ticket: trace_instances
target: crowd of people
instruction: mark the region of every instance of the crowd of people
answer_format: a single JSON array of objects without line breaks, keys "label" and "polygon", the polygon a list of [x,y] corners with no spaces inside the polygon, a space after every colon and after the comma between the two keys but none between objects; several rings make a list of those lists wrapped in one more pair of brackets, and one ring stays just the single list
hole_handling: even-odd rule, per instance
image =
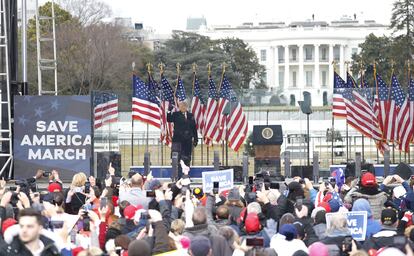
[{"label": "crowd of people", "polygon": [[[413,179],[405,180],[397,175],[387,176],[380,185],[371,172],[363,172],[360,177],[346,177],[341,182],[337,179],[323,180],[315,185],[307,179],[296,177],[281,184],[273,181],[265,173],[250,178],[247,184],[236,186],[226,192],[216,188],[207,194],[188,177],[188,168],[183,169],[184,175],[177,182],[163,182],[149,175],[145,177],[137,173],[129,173],[127,177],[116,177],[114,168],[110,166],[106,177],[100,180],[80,172],[74,175],[70,187],[64,187],[57,170],[47,173],[39,170],[35,177],[17,182],[15,187],[9,186],[4,180],[0,181],[0,210],[1,226],[0,255],[31,255],[38,256],[61,255],[95,256],[102,255],[143,256],[158,255],[227,256],[258,255],[304,255],[317,256],[340,255],[413,255],[414,230],[413,219],[414,202]],[[348,226],[346,212],[366,211],[367,221],[364,241],[354,239]],[[39,179],[49,179],[47,191],[38,190],[37,183]]]}]

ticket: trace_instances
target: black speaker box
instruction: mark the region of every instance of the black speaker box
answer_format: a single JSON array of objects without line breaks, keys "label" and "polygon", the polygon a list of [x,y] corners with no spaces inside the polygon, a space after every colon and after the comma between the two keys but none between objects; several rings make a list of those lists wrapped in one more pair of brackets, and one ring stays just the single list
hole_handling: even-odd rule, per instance
[{"label": "black speaker box", "polygon": [[[356,177],[355,170],[355,162],[349,162],[351,163],[347,163],[344,172],[345,170],[345,177]],[[366,163],[361,165],[361,170],[365,170],[374,174],[375,176],[375,168],[373,164],[369,163]]]},{"label": "black speaker box", "polygon": [[252,141],[253,145],[282,145],[283,141],[283,137],[282,126],[280,125],[255,125],[253,128],[253,137]]},{"label": "black speaker box", "polygon": [[394,174],[396,174],[398,175],[405,180],[408,180],[413,174],[412,168],[407,164],[403,162],[402,162],[398,164],[394,172]]},{"label": "black speaker box", "polygon": [[293,177],[298,176],[303,178],[307,178],[311,180],[313,179],[313,166],[291,166],[291,177]]}]

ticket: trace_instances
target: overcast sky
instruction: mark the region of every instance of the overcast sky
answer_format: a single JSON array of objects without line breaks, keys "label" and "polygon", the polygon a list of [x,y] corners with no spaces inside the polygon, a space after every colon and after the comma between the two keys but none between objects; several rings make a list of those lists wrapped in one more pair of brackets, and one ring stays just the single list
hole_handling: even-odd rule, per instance
[{"label": "overcast sky", "polygon": [[378,22],[388,24],[391,16],[392,4],[395,0],[279,0],[208,0],[204,1],[194,0],[127,0],[102,0],[112,7],[114,16],[121,17],[131,17],[133,22],[143,22],[145,27],[152,27],[158,32],[163,33],[167,33],[173,29],[185,29],[187,17],[197,17],[204,16],[207,20],[208,25],[221,25],[226,24],[233,25],[237,25],[247,21],[283,21],[288,22],[293,21],[310,19],[315,13],[315,20],[322,20],[329,21],[338,19],[343,15],[353,16],[354,12],[360,20],[374,19]]}]

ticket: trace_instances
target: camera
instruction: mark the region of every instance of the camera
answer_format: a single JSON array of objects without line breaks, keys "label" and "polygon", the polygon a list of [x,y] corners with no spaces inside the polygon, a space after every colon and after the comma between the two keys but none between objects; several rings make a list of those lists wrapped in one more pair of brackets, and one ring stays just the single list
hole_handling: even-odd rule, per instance
[{"label": "camera", "polygon": [[49,177],[51,174],[51,172],[49,171],[44,171],[42,175],[44,177]]},{"label": "camera", "polygon": [[253,238],[246,238],[246,244],[247,246],[258,247],[263,247],[264,245],[264,238],[260,237],[255,237]]},{"label": "camera", "polygon": [[50,226],[54,229],[59,229],[63,228],[64,222],[64,221],[63,221],[54,220],[50,221]]},{"label": "camera", "polygon": [[153,198],[155,197],[155,191],[146,191],[146,197]]},{"label": "camera", "polygon": [[212,189],[213,194],[218,194],[219,192],[219,182],[213,182],[213,191]]},{"label": "camera", "polygon": [[90,191],[91,185],[89,181],[88,180],[85,184],[85,192],[86,194],[90,193]]},{"label": "camera", "polygon": [[297,211],[301,211],[302,210],[303,202],[303,198],[301,197],[297,197],[296,200],[295,207],[299,210]]},{"label": "camera", "polygon": [[280,184],[277,182],[271,182],[270,185],[270,189],[280,189]]},{"label": "camera", "polygon": [[352,240],[353,240],[351,236],[348,236],[344,238],[343,245],[343,252],[351,252],[352,250]]},{"label": "camera", "polygon": [[85,231],[90,231],[90,218],[88,214],[88,209],[89,211],[88,205],[84,205],[83,208],[84,211],[82,215],[83,224],[83,228],[81,228]]}]

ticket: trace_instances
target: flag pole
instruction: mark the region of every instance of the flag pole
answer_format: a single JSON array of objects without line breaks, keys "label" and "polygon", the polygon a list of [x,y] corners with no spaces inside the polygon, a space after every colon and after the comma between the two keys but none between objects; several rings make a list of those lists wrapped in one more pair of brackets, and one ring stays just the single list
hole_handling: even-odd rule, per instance
[{"label": "flag pole", "polygon": [[[149,150],[149,125],[147,121],[146,126],[146,151],[148,154]],[[150,62],[146,64],[147,68],[148,77],[150,80],[151,75],[151,71],[152,65]],[[148,85],[149,87],[149,84]]]},{"label": "flag pole", "polygon": [[[408,93],[410,89],[411,72],[411,65],[410,60],[407,60],[407,65],[408,77],[408,81],[407,79],[408,83],[407,83],[408,85]],[[410,142],[407,144],[409,145],[408,148],[408,152],[406,152],[408,155],[408,163],[410,163],[410,151],[411,147],[410,146]],[[411,143],[413,139],[414,138],[414,134],[412,134]],[[414,131],[414,127],[411,127],[412,131]],[[409,93],[408,96],[409,98]]]},{"label": "flag pole", "polygon": [[[392,88],[392,77],[394,74],[394,60],[391,60],[391,73],[389,87],[388,101],[390,100]],[[392,140],[392,160],[394,164],[395,162],[395,147],[394,140]],[[390,103],[392,102],[387,102],[386,109],[389,114],[390,108]],[[388,130],[388,127],[387,128]]]},{"label": "flag pole", "polygon": [[[349,152],[349,137],[348,124],[346,120],[345,119],[346,125],[346,163],[348,160],[350,155]],[[345,61],[345,62],[347,73],[348,76],[350,70],[349,69],[349,63],[350,63],[349,61]]]},{"label": "flag pole", "polygon": [[[161,150],[161,164],[163,167],[164,163],[164,144],[162,140],[161,139],[162,127],[160,130],[160,134]],[[158,64],[158,68],[160,69],[160,77],[162,77],[164,70],[164,65],[162,62]],[[162,86],[160,92],[159,90],[160,95],[158,96],[161,96],[162,92]],[[160,104],[162,104],[161,101]],[[160,98],[161,100],[161,97]]]},{"label": "flag pole", "polygon": [[[363,66],[363,62],[361,59],[360,66],[360,71],[361,77],[360,84],[360,88],[363,88],[364,84],[364,79]],[[363,133],[361,133],[362,135],[362,153],[361,151],[362,162],[364,162],[365,156],[365,137]]]},{"label": "flag pole", "polygon": [[[335,164],[334,163],[334,127],[335,119],[333,114],[332,112],[332,116],[331,131],[331,165]],[[331,65],[333,65],[334,73],[336,72],[336,60],[332,61]],[[335,84],[335,81],[334,82]],[[308,139],[309,141],[309,138]]]},{"label": "flag pole", "polygon": [[[134,119],[131,114],[131,118],[132,116],[131,125],[132,129],[131,132],[131,166],[135,165],[134,164]],[[132,71],[133,77],[135,74],[135,62],[132,62]],[[134,80],[133,82],[133,87],[134,85]]]},{"label": "flag pole", "polygon": [[[193,75],[192,88],[192,93],[193,97],[191,99],[191,109],[189,110],[192,110],[192,104],[194,103],[193,101],[194,95],[194,91],[196,75],[197,64],[195,63],[193,63],[192,66]],[[195,159],[194,150],[194,145],[192,145],[192,165],[194,165],[194,157]],[[201,141],[201,148],[202,146],[202,139]],[[197,132],[198,134],[198,129]]]},{"label": "flag pole", "polygon": [[[224,78],[225,71],[226,67],[226,65],[223,61],[222,68],[222,72],[221,81],[220,81],[218,93],[220,94],[221,86],[223,82]],[[225,142],[226,141],[222,140],[222,161],[224,161],[224,152]],[[219,129],[222,130],[225,128],[223,127],[221,127],[221,122],[218,122],[219,123],[218,126],[219,124]],[[221,113],[219,113],[219,118],[221,115]],[[219,109],[218,107],[217,110]],[[218,120],[220,121],[220,119]]]}]

